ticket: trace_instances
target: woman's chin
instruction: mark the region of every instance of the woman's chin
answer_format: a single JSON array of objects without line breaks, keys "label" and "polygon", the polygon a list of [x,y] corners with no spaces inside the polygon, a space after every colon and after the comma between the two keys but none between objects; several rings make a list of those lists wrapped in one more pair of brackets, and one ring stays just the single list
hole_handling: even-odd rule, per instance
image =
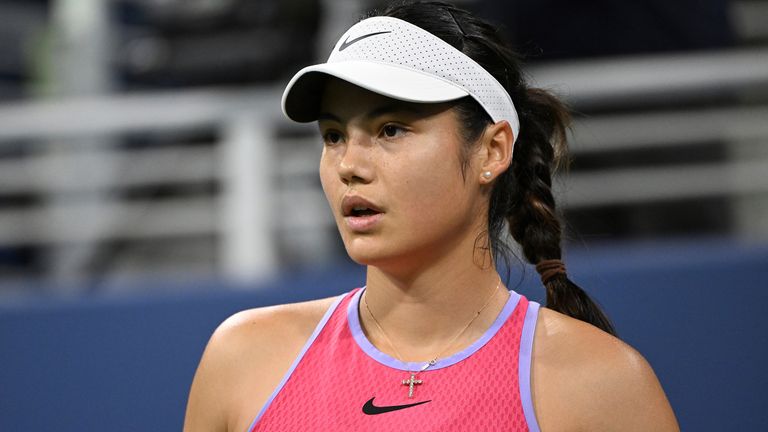
[{"label": "woman's chin", "polygon": [[375,248],[358,245],[345,245],[348,256],[356,263],[362,265],[373,265],[385,258],[381,251]]},{"label": "woman's chin", "polygon": [[422,261],[414,253],[399,249],[385,248],[381,246],[377,247],[363,247],[359,245],[346,245],[347,252],[350,258],[358,264],[366,266],[375,267],[384,272],[395,274],[404,274],[409,273],[414,270],[413,266],[417,266]]},{"label": "woman's chin", "polygon": [[352,260],[360,265],[373,266],[378,266],[390,261],[400,254],[390,249],[378,239],[367,237],[356,237],[349,239],[345,239],[345,246],[347,253]]}]

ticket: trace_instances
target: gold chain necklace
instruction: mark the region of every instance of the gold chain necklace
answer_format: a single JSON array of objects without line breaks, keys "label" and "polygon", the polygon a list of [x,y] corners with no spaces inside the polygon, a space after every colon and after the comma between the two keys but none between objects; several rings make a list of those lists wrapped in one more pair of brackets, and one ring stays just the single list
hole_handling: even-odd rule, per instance
[{"label": "gold chain necklace", "polygon": [[[402,385],[407,385],[409,388],[408,398],[413,398],[414,386],[424,383],[422,379],[416,379],[417,375],[436,363],[442,354],[451,347],[456,340],[460,337],[488,306],[498,290],[501,283],[501,278],[492,292],[488,297],[485,303],[474,315],[470,320],[450,341],[433,359],[428,362],[417,371],[409,371],[410,377],[402,381]],[[367,295],[362,298],[368,312],[376,325],[378,329],[395,353],[399,361],[406,363],[394,344],[388,336],[371,310],[368,304]]]}]

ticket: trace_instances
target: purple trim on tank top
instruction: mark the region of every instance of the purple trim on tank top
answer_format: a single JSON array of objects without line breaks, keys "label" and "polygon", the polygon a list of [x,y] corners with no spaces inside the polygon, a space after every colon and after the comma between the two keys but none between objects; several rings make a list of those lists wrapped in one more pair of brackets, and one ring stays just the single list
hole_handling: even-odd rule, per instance
[{"label": "purple trim on tank top", "polygon": [[528,307],[524,321],[520,344],[519,365],[519,386],[524,415],[530,432],[539,432],[540,430],[536,417],[533,404],[531,388],[531,365],[534,336],[539,308],[539,304],[535,302],[529,302]]},{"label": "purple trim on tank top", "polygon": [[[369,357],[386,366],[403,371],[418,371],[427,363],[423,362],[403,362],[381,351],[372,344],[365,335],[360,324],[359,313],[359,302],[365,287],[357,291],[349,303],[347,309],[348,324],[354,338],[358,345]],[[521,297],[518,293],[510,290],[510,296],[504,307],[488,330],[482,336],[469,346],[463,350],[450,356],[438,360],[429,370],[439,369],[453,365],[469,357],[487,343],[499,330],[514,310]]]},{"label": "purple trim on tank top", "polygon": [[348,293],[339,295],[326,312],[303,347],[301,351],[283,377],[280,383],[270,396],[247,430],[247,432],[252,431],[255,426],[274,399],[284,386],[298,365],[301,360],[322,330],[338,306]]}]

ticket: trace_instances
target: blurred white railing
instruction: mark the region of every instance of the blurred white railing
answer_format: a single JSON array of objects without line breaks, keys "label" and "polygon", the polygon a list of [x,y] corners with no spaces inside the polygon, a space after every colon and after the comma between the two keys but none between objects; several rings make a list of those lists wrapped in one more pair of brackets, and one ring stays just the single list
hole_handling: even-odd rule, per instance
[{"label": "blurred white railing", "polygon": [[[44,196],[63,196],[40,205],[0,207],[0,246],[90,244],[117,239],[156,239],[206,235],[219,239],[216,263],[222,274],[246,280],[270,275],[280,264],[277,245],[293,244],[293,254],[326,255],[334,250],[333,224],[315,175],[319,150],[312,126],[294,125],[283,119],[279,111],[280,88],[223,90],[217,89],[33,101],[0,105],[0,151],[21,142],[30,150],[19,157],[0,157],[0,194],[36,194]],[[629,150],[712,141],[755,144],[758,149],[768,148],[768,49],[756,48],[750,50],[596,61],[542,66],[530,71],[536,83],[561,93],[574,105],[593,108],[652,98],[696,101],[704,94],[734,93],[734,104],[715,108],[602,115],[578,119],[573,130],[573,153]],[[723,195],[768,195],[768,152],[757,151],[756,155],[715,163],[573,172],[558,190],[566,207],[574,208]],[[131,150],[114,146],[114,139],[124,134],[171,131],[208,128],[219,138],[210,146],[181,147]],[[112,192],[129,187],[214,181],[221,185],[218,195],[127,200]],[[91,177],[88,170],[99,169],[88,161],[108,167],[110,172]],[[737,97],[747,93],[752,105],[739,104]]]},{"label": "blurred white railing", "polygon": [[574,105],[582,108],[623,105],[627,103],[669,101],[681,103],[724,94],[732,95],[736,92],[761,91],[765,97],[768,84],[768,46],[704,53],[680,53],[662,56],[652,55],[584,61],[559,62],[555,64],[538,66],[530,71],[535,83],[541,87],[548,88],[564,96]]}]

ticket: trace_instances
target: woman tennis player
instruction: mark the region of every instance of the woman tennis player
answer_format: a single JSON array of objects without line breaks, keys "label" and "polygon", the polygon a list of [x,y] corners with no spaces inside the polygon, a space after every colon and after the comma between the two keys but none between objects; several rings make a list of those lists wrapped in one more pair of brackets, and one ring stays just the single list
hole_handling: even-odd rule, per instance
[{"label": "woman tennis player", "polygon": [[[568,279],[561,257],[561,230],[551,189],[551,172],[565,156],[566,109],[545,91],[527,87],[514,56],[491,25],[458,8],[437,1],[397,5],[355,24],[338,40],[327,62],[300,70],[288,84],[283,97],[283,110],[291,120],[318,123],[324,145],[319,168],[322,185],[350,258],[367,267],[366,285],[338,297],[245,311],[226,320],[211,337],[192,385],[185,423],[185,431],[678,431],[674,414],[651,367],[639,353],[613,336],[610,322],[584,292]],[[507,228],[529,262],[537,267],[548,294],[545,308],[506,288],[494,265],[510,252],[505,242]]]}]

